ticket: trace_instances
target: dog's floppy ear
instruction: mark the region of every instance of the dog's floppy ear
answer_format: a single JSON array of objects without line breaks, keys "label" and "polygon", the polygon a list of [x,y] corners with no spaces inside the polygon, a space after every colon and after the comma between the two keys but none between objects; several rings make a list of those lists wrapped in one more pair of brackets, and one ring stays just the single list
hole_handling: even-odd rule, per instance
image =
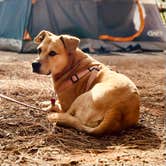
[{"label": "dog's floppy ear", "polygon": [[44,30],[43,30],[34,38],[34,42],[37,44],[39,44],[46,38],[44,37],[48,36],[52,35],[52,33],[48,31]]},{"label": "dog's floppy ear", "polygon": [[63,42],[64,46],[68,52],[69,53],[71,53],[75,51],[79,44],[80,41],[81,40],[76,37],[68,35],[61,35],[60,38],[61,41]]}]

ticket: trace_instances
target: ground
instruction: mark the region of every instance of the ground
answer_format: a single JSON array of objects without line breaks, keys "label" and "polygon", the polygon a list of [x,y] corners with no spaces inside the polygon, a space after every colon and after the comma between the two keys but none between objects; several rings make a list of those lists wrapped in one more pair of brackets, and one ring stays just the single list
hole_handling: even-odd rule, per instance
[{"label": "ground", "polygon": [[[46,118],[46,113],[43,111],[36,110],[10,102],[0,97],[0,165],[4,166],[13,165],[41,165],[45,166],[62,165],[104,166],[102,165],[131,166],[163,166],[165,161],[166,156],[164,134],[164,113],[165,101],[164,96],[165,66],[164,53],[144,54],[120,54],[108,56],[95,56],[93,57],[108,65],[115,66],[119,72],[124,73],[134,81],[140,92],[141,100],[140,119],[138,125],[126,131],[123,131],[117,135],[111,136],[105,136],[96,138],[70,128],[64,128],[49,124]],[[41,107],[45,101],[54,96],[53,86],[50,77],[34,74],[31,70],[31,63],[37,54],[20,54],[8,52],[0,52],[0,93],[34,106]]]}]

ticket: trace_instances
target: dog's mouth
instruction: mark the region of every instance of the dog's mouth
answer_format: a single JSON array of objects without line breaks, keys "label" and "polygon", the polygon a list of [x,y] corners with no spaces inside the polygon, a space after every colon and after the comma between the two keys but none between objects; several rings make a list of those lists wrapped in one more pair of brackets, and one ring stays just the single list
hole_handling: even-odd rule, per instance
[{"label": "dog's mouth", "polygon": [[51,71],[50,71],[45,75],[50,75],[51,73]]},{"label": "dog's mouth", "polygon": [[33,62],[32,65],[32,69],[34,73],[42,74],[46,75],[50,75],[51,73],[50,69],[48,72],[49,73],[45,73],[41,72],[40,67],[41,69],[41,63],[39,62]]}]

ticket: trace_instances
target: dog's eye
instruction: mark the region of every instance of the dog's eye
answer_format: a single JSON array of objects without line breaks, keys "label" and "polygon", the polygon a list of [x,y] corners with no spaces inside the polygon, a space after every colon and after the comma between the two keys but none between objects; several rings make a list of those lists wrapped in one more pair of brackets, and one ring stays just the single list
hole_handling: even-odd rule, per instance
[{"label": "dog's eye", "polygon": [[51,56],[55,56],[57,53],[54,51],[50,51],[48,55]]},{"label": "dog's eye", "polygon": [[42,49],[40,48],[38,49],[37,50],[37,51],[39,55],[42,51]]}]

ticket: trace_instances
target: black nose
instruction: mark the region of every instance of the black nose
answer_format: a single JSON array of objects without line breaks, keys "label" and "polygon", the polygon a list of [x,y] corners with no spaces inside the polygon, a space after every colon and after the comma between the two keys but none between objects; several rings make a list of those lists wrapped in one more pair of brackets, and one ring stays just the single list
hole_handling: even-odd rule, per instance
[{"label": "black nose", "polygon": [[33,62],[32,65],[33,72],[38,73],[39,73],[41,64],[38,62]]}]

